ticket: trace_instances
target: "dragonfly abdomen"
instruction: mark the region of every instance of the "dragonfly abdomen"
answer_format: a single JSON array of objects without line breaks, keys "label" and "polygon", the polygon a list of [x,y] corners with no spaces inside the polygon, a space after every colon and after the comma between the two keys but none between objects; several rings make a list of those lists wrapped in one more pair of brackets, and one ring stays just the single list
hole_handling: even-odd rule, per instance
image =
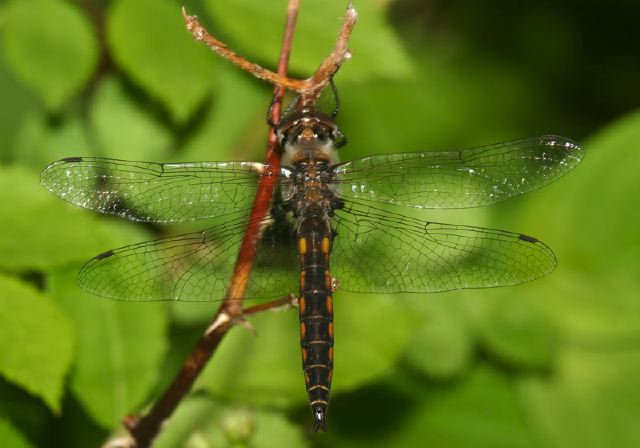
[{"label": "dragonfly abdomen", "polygon": [[299,308],[302,360],[309,400],[314,417],[314,430],[326,431],[325,418],[329,400],[333,365],[333,302],[329,264],[332,239],[332,234],[328,216],[317,216],[301,217],[298,228],[298,247],[301,263]]}]

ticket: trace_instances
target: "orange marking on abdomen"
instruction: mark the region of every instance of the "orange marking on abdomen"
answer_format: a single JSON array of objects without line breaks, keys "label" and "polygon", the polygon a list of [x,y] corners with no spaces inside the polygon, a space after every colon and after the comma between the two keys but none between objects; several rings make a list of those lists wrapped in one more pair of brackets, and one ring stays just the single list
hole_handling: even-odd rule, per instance
[{"label": "orange marking on abdomen", "polygon": [[307,242],[305,237],[301,237],[300,239],[299,237],[298,245],[300,254],[304,255],[307,251]]},{"label": "orange marking on abdomen", "polygon": [[303,362],[306,362],[308,358],[308,353],[306,349],[304,348],[302,348],[302,354]]},{"label": "orange marking on abdomen", "polygon": [[304,322],[301,322],[300,325],[300,329],[301,339],[303,339],[304,340],[306,336],[306,326]]},{"label": "orange marking on abdomen", "polygon": [[304,315],[306,310],[306,300],[303,294],[299,299],[299,313],[300,315]]},{"label": "orange marking on abdomen", "polygon": [[331,291],[331,275],[329,270],[325,270],[325,285],[328,291]]},{"label": "orange marking on abdomen", "polygon": [[300,274],[300,287],[301,291],[304,291],[305,289],[306,275],[306,271],[302,270]]},{"label": "orange marking on abdomen", "polygon": [[321,245],[320,247],[322,252],[325,254],[329,254],[330,250],[330,241],[329,237],[324,237],[322,240]]},{"label": "orange marking on abdomen", "polygon": [[328,356],[331,363],[333,363],[333,347],[330,347],[328,352]]},{"label": "orange marking on abdomen", "polygon": [[326,299],[326,306],[327,312],[331,315],[333,315],[333,300],[332,296],[328,295]]},{"label": "orange marking on abdomen", "polygon": [[333,322],[329,322],[328,327],[328,333],[331,338],[335,337],[334,336]]}]

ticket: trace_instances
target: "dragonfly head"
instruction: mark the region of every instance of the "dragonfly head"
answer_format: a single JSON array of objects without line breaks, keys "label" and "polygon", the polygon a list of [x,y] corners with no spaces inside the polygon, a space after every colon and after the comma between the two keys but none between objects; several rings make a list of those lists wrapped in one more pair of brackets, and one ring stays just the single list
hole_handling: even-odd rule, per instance
[{"label": "dragonfly head", "polygon": [[333,119],[319,112],[314,107],[305,107],[286,116],[276,125],[276,130],[281,147],[284,152],[283,159],[294,161],[298,158],[305,157],[324,159],[332,163],[337,160],[334,153],[336,148],[336,142],[343,137]]},{"label": "dragonfly head", "polygon": [[336,124],[333,119],[319,112],[314,107],[305,107],[289,114],[283,117],[276,127],[276,131],[278,135],[281,145],[290,144],[325,144],[336,140],[339,132]]}]

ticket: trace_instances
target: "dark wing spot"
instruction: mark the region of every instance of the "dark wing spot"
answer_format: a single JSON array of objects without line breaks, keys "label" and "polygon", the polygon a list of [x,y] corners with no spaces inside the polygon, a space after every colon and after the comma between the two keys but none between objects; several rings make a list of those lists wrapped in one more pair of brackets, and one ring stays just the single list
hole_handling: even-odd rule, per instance
[{"label": "dark wing spot", "polygon": [[109,250],[96,256],[95,258],[96,260],[100,260],[111,256],[114,255],[114,251],[113,250]]},{"label": "dark wing spot", "polygon": [[519,239],[527,242],[533,243],[537,243],[540,241],[537,239],[523,234],[519,234]]},{"label": "dark wing spot", "polygon": [[63,158],[62,161],[69,163],[75,163],[80,162],[84,159],[81,157],[66,157],[68,158]]}]

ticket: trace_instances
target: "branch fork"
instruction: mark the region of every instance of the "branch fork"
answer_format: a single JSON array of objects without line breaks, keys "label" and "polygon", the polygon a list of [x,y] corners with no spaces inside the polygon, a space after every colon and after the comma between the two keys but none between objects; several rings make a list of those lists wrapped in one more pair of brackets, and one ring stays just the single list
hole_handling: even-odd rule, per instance
[{"label": "branch fork", "polygon": [[187,28],[192,34],[195,40],[205,43],[209,47],[218,54],[257,78],[265,80],[276,86],[282,87],[297,92],[301,99],[303,105],[313,103],[343,63],[351,58],[351,54],[348,48],[348,42],[357,18],[357,12],[349,1],[344,17],[341,29],[338,35],[334,49],[324,60],[312,76],[306,79],[291,78],[264,68],[259,65],[249,61],[228,48],[225,44],[209,34],[205,28],[199,21],[196,15],[188,15],[184,6],[182,12]]}]

